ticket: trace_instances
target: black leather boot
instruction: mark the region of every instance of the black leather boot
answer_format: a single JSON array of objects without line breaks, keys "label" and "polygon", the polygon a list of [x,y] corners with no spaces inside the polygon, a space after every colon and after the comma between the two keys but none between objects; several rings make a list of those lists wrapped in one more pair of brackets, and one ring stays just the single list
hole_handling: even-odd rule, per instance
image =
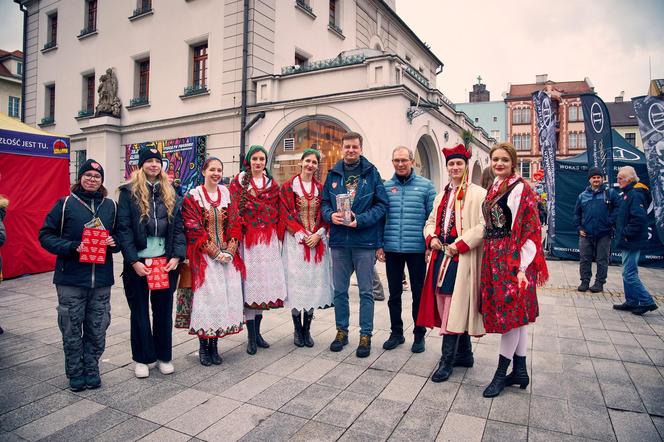
[{"label": "black leather boot", "polygon": [[256,331],[255,324],[255,320],[246,320],[246,327],[248,335],[248,341],[246,350],[248,354],[252,355],[256,354],[257,350]]},{"label": "black leather boot", "polygon": [[209,341],[207,338],[203,338],[199,337],[199,359],[200,363],[204,366],[210,366],[212,363],[209,354]]},{"label": "black leather boot", "polygon": [[255,324],[256,342],[257,346],[261,348],[269,348],[270,346],[263,338],[260,333],[260,325],[263,317],[262,314],[260,315],[256,315],[255,320]]},{"label": "black leather boot", "polygon": [[293,323],[294,327],[294,345],[298,347],[303,347],[304,345],[303,330],[303,326],[301,322],[301,312],[297,316],[293,315],[292,316]]},{"label": "black leather boot", "polygon": [[459,335],[444,335],[442,346],[442,356],[440,360],[438,368],[434,373],[431,378],[433,382],[442,382],[447,380],[453,372],[453,363]]},{"label": "black leather boot", "polygon": [[219,354],[218,351],[218,338],[212,338],[210,339],[209,340],[208,346],[209,354],[208,352],[211,362],[215,365],[219,365],[222,363],[222,359]]},{"label": "black leather boot", "polygon": [[513,361],[512,372],[506,377],[505,381],[505,385],[508,386],[518,384],[521,389],[525,389],[529,383],[529,376],[527,371],[526,356],[519,356],[515,354],[513,357]]},{"label": "black leather boot", "polygon": [[304,311],[303,318],[303,338],[305,346],[310,348],[314,346],[314,342],[310,332],[311,325],[313,318],[313,312],[309,313],[309,312]]},{"label": "black leather boot", "polygon": [[505,386],[506,374],[508,366],[509,367],[511,360],[507,358],[502,355],[500,355],[497,369],[491,382],[486,388],[483,393],[484,397],[490,398],[498,396],[503,390]]},{"label": "black leather boot", "polygon": [[459,341],[453,364],[454,367],[460,366],[461,367],[473,367],[474,363],[474,359],[472,349],[472,345],[470,337],[467,332],[459,336]]}]

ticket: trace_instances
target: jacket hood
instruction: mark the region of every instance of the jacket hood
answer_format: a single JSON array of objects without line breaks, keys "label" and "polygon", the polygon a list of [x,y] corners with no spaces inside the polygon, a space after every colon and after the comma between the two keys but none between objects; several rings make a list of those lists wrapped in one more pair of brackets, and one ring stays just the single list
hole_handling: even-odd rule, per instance
[{"label": "jacket hood", "polygon": [[[361,175],[364,175],[373,168],[376,167],[363,156],[360,156],[360,160]],[[343,160],[339,160],[335,165],[330,171],[331,173],[335,173],[339,175],[343,176]]]}]

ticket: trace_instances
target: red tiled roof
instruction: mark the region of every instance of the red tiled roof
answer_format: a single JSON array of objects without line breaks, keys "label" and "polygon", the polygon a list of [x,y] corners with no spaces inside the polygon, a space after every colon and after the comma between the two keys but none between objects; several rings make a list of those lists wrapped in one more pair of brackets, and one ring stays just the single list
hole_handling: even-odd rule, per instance
[{"label": "red tiled roof", "polygon": [[12,55],[19,58],[23,58],[23,54],[22,51],[18,50],[16,50],[12,52],[10,52],[0,49],[0,58],[1,58]]},{"label": "red tiled roof", "polygon": [[545,83],[519,84],[510,86],[510,90],[506,98],[507,99],[519,97],[530,97],[532,93],[544,89],[547,85],[551,85],[553,89],[563,94],[574,94],[589,93],[593,92],[592,88],[584,81],[576,81],[558,82],[548,81]]}]

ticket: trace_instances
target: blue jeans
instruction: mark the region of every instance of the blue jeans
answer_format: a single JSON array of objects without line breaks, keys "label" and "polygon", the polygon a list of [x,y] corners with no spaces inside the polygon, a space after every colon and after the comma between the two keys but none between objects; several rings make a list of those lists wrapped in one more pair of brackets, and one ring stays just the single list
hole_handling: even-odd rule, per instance
[{"label": "blue jeans", "polygon": [[630,251],[622,251],[622,261],[623,269],[622,273],[626,304],[637,306],[653,305],[654,301],[652,297],[640,280],[638,273],[638,262],[640,255],[640,251]]},{"label": "blue jeans", "polygon": [[375,250],[371,249],[349,248],[331,248],[335,319],[337,329],[347,332],[349,327],[349,287],[351,274],[355,271],[359,289],[360,303],[359,315],[360,335],[372,336],[374,309],[374,302],[372,287],[375,259]]}]

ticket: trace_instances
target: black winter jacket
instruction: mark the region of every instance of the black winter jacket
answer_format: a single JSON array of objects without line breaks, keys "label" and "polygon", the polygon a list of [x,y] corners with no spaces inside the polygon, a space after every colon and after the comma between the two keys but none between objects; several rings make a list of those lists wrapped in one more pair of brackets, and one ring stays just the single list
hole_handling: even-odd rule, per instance
[{"label": "black winter jacket", "polygon": [[79,263],[79,254],[76,250],[81,241],[84,225],[93,219],[95,215],[90,209],[94,210],[106,228],[117,242],[117,204],[109,198],[103,198],[100,192],[92,193],[77,190],[76,195],[91,208],[84,205],[72,195],[59,199],[47,216],[39,234],[40,243],[45,250],[56,255],[56,266],[53,280],[54,284],[91,288],[108,287],[114,284],[113,262],[112,254],[120,251],[119,246],[107,248],[106,262],[102,264]]},{"label": "black winter jacket", "polygon": [[130,183],[119,187],[120,192],[118,206],[118,238],[125,262],[130,264],[139,260],[138,251],[145,249],[147,245],[147,236],[165,237],[166,241],[166,255],[168,259],[176,257],[183,261],[186,255],[186,246],[181,209],[182,200],[178,198],[172,219],[169,221],[166,207],[161,197],[159,184],[151,186],[152,192],[150,198],[150,212],[147,220],[140,220],[140,209],[137,203],[132,199]]},{"label": "black winter jacket", "polygon": [[648,240],[648,220],[647,211],[652,200],[648,188],[641,183],[631,183],[623,189],[623,197],[618,214],[616,235],[617,237],[617,248],[620,250],[641,250],[646,247]]}]

